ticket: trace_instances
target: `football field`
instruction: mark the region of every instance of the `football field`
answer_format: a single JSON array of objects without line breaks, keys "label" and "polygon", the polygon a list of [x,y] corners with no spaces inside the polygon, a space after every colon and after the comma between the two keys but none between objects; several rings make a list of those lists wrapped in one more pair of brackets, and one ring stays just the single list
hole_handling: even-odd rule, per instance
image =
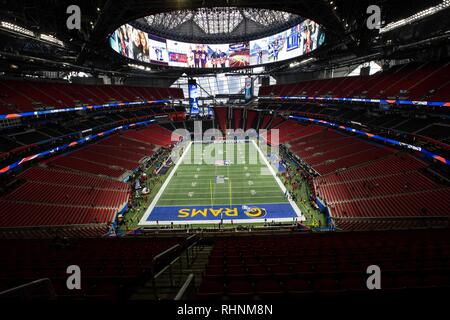
[{"label": "football field", "polygon": [[239,223],[246,223],[301,221],[302,215],[296,204],[291,201],[285,188],[264,154],[254,141],[235,142],[200,143],[189,143],[180,151],[181,155],[176,164],[140,221],[139,225],[172,224]]}]

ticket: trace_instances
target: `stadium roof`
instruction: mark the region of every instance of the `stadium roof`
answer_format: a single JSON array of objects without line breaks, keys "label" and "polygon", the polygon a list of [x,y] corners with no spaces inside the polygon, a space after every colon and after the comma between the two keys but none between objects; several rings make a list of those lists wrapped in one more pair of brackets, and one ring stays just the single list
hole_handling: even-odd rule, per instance
[{"label": "stadium roof", "polygon": [[[108,41],[112,32],[126,23],[142,23],[143,27],[151,28],[159,24],[160,32],[171,32],[171,40],[193,42],[188,38],[197,35],[216,39],[216,42],[204,41],[209,44],[231,42],[234,34],[255,39],[261,37],[249,31],[263,32],[262,37],[288,29],[290,24],[295,24],[295,17],[311,19],[321,25],[327,36],[327,43],[313,55],[316,60],[291,68],[291,60],[265,66],[266,73],[308,71],[349,65],[354,66],[369,61],[385,59],[434,59],[448,54],[441,43],[447,43],[449,25],[448,8],[431,15],[423,15],[430,7],[449,2],[446,0],[429,0],[425,1],[407,0],[401,2],[393,0],[335,0],[331,1],[305,0],[284,0],[276,2],[272,0],[191,0],[187,1],[173,0],[145,0],[120,2],[103,0],[82,1],[78,0],[27,0],[25,7],[22,1],[4,0],[4,5],[0,9],[0,62],[0,68],[11,74],[34,74],[40,76],[44,70],[63,72],[82,71],[88,73],[122,75],[138,74],[144,78],[153,77],[175,79],[186,71],[154,65],[150,71],[132,68],[123,58],[112,51]],[[402,22],[401,27],[383,33],[367,28],[367,6],[377,3],[381,8],[383,27]],[[81,29],[67,29],[67,6],[78,3],[82,9]],[[173,19],[165,19],[173,29],[166,28],[162,22],[153,24],[142,17],[169,17],[171,12],[183,11],[186,15],[172,15]],[[216,24],[214,15],[202,18],[200,13],[195,23],[193,13],[204,12],[220,8],[222,15]],[[183,34],[180,30],[190,25],[194,30]],[[193,69],[187,73],[197,75],[204,71]],[[248,35],[240,30],[243,26],[247,26]],[[422,18],[408,21],[409,17],[418,16]],[[235,28],[233,21],[241,21]],[[282,13],[290,13],[289,18]]]},{"label": "stadium roof", "polygon": [[305,20],[296,14],[275,10],[252,8],[224,7],[214,7],[212,8],[202,8],[178,10],[149,15],[131,22],[131,24],[152,34],[159,35],[173,40],[208,43],[227,42],[253,39],[267,35],[271,35],[284,30]]}]

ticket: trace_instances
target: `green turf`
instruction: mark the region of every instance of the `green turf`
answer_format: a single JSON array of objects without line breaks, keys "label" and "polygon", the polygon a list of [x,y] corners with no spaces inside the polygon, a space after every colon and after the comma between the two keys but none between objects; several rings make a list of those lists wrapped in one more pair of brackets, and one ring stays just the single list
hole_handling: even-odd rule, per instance
[{"label": "green turf", "polygon": [[[186,201],[187,197],[193,205],[201,204],[210,205],[211,201],[210,183],[208,181],[216,175],[227,175],[232,174],[235,178],[231,180],[232,190],[232,203],[245,204],[252,200],[256,205],[256,200],[249,194],[250,190],[256,190],[258,197],[263,190],[268,197],[264,199],[264,203],[277,202],[287,202],[278,185],[273,178],[265,180],[259,180],[251,188],[242,181],[239,183],[237,179],[247,179],[245,173],[250,173],[253,178],[259,174],[261,168],[267,168],[263,162],[256,165],[236,165],[236,157],[233,158],[235,164],[228,167],[218,167],[214,165],[208,165],[204,164],[200,165],[200,173],[196,172],[199,165],[191,164],[183,164],[178,167],[177,174],[173,176],[171,181],[157,205],[176,205],[191,204]],[[305,225],[316,226],[318,221],[320,221],[320,225],[325,226],[325,216],[319,211],[311,206],[308,200],[311,192],[306,182],[297,175],[286,180],[282,179],[291,194],[295,194],[299,197],[296,202],[307,218]],[[141,199],[136,207],[132,209],[127,213],[126,218],[128,226],[128,230],[135,228],[145,211],[152,201],[166,178],[174,168],[173,166],[164,176],[152,177],[153,166],[146,173],[150,178],[145,184],[151,191],[147,201]],[[229,188],[227,183],[218,185],[214,184],[213,194],[214,204],[219,206],[218,196],[226,198],[223,202],[227,206],[229,203]],[[204,201],[200,201],[196,196],[195,201],[186,196],[190,191],[198,192],[197,197],[209,198]],[[290,184],[291,180],[296,180],[300,182],[300,188],[294,191]],[[192,187],[193,177],[195,174],[199,174],[197,180],[201,178],[206,180],[199,181],[195,188]],[[214,225],[190,225],[190,228],[214,228]],[[288,161],[287,164],[293,170],[295,170],[295,164]],[[193,149],[191,149],[188,156],[193,161]],[[277,197],[267,193],[267,191],[279,193]],[[120,225],[120,231],[126,231],[125,225]],[[173,198],[171,193],[176,193],[176,200],[167,200]],[[236,195],[245,199],[234,198]],[[253,223],[252,227],[259,227]],[[238,148],[235,144],[234,149]],[[246,154],[251,151],[247,150]],[[243,169],[247,166],[247,170]]]},{"label": "green turf", "polygon": [[[268,203],[283,203],[288,201],[265,163],[261,161],[257,148],[251,143],[238,143],[236,144],[216,144],[212,145],[192,144],[186,155],[156,205],[161,206],[206,205],[234,205]],[[215,159],[232,161],[229,166],[219,166],[214,163],[205,163],[203,152],[208,153],[211,148],[215,149],[211,153]],[[224,183],[216,183],[215,178],[223,175]]]}]

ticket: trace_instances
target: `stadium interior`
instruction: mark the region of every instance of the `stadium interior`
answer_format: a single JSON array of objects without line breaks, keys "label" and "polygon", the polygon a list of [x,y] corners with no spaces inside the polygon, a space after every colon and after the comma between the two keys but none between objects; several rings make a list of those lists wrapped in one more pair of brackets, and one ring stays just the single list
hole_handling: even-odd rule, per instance
[{"label": "stadium interior", "polygon": [[[139,300],[250,301],[279,299],[348,301],[378,295],[387,300],[410,295],[449,294],[450,283],[450,1],[287,0],[185,1],[165,0],[112,2],[108,0],[76,1],[1,1],[0,17],[0,300],[62,301]],[[370,266],[381,269],[381,287],[369,287]],[[71,286],[67,277],[81,271],[81,279]]]}]

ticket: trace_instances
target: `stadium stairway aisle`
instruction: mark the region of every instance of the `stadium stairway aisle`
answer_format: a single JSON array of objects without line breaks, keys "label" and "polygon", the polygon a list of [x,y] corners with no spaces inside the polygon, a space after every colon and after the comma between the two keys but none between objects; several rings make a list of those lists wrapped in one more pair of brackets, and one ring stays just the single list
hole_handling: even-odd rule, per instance
[{"label": "stadium stairway aisle", "polygon": [[[183,285],[190,274],[194,274],[194,284],[195,288],[199,288],[203,273],[204,273],[213,247],[209,245],[197,244],[190,253],[184,252],[172,262],[172,267],[164,269],[160,275],[159,274],[155,281],[156,287],[156,293],[153,287],[152,279],[142,288],[132,295],[131,300],[147,300],[156,298],[160,300],[173,300]],[[185,298],[192,298],[190,295]]]}]

